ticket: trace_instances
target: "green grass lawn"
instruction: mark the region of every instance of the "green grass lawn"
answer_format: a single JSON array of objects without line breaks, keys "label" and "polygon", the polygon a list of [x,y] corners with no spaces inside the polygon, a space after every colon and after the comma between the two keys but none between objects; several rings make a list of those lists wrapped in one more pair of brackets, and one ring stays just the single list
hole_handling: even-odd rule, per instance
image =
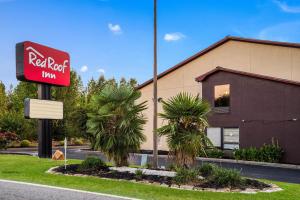
[{"label": "green grass lawn", "polygon": [[[46,174],[45,172],[51,167],[64,164],[60,161],[53,161],[49,159],[40,159],[36,157],[11,155],[0,155],[0,179],[14,180],[35,183],[78,189],[89,191],[132,197],[143,199],[159,199],[164,200],[187,199],[192,200],[196,199],[199,200],[203,199],[208,200],[232,200],[245,200],[293,200],[300,199],[300,184],[293,184],[278,182],[274,182],[285,190],[283,191],[272,193],[245,194],[233,193],[219,193],[195,191],[187,191],[143,184],[126,181],[108,180],[90,177],[81,177],[69,176]],[[72,160],[71,163],[79,163],[79,160]]]}]

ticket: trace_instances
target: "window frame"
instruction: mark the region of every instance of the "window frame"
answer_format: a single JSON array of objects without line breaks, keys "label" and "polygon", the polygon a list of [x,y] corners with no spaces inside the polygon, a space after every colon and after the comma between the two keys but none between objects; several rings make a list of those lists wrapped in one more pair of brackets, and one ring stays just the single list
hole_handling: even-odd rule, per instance
[{"label": "window frame", "polygon": [[[225,150],[235,150],[233,149],[224,148],[224,144],[237,144],[240,149],[240,128],[238,127],[221,127],[221,139],[222,149]],[[225,143],[224,140],[224,129],[238,129],[239,133],[239,142],[237,143]]]},{"label": "window frame", "polygon": [[[208,128],[220,128],[221,141],[219,142],[221,142],[221,146],[220,147],[216,146],[213,147],[219,148],[223,150],[235,150],[233,149],[224,148],[224,144],[237,144],[239,147],[240,149],[240,128],[237,126],[223,126],[225,127],[217,126],[213,126],[211,127],[207,127],[205,131],[207,137],[208,137],[208,133],[207,132]],[[237,143],[225,143],[224,140],[224,129],[238,129],[239,131],[239,142]]]}]

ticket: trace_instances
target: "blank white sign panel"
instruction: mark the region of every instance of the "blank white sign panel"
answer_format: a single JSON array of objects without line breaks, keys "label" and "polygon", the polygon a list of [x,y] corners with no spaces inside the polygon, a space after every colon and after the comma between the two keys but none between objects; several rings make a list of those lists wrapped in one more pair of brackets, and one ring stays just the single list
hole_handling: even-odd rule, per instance
[{"label": "blank white sign panel", "polygon": [[208,128],[207,129],[207,137],[211,140],[212,144],[216,147],[221,147],[221,128],[218,128],[210,127]]},{"label": "blank white sign panel", "polygon": [[39,119],[63,119],[63,102],[47,100],[31,99],[25,99],[25,116],[26,118]]}]

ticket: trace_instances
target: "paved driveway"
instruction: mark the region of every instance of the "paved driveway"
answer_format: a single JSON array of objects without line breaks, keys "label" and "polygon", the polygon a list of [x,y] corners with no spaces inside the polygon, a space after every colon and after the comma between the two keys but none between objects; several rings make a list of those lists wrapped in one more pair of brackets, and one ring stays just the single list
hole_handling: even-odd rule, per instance
[{"label": "paved driveway", "polygon": [[[272,180],[292,183],[296,183],[300,184],[300,170],[294,169],[286,169],[273,167],[263,166],[258,166],[243,164],[234,163],[216,162],[215,164],[219,165],[226,168],[236,169],[241,171],[242,175],[253,178],[262,178]],[[67,154],[67,158],[78,159],[82,160],[91,155],[98,156],[105,160],[105,156],[100,152],[96,152],[90,151],[80,150],[80,147],[72,147],[68,149]],[[21,153],[28,154],[37,155],[37,150],[32,148],[24,149],[26,148],[20,149],[16,148],[14,149],[10,149],[5,152],[14,153]],[[134,154],[136,155],[131,155],[130,159],[130,163],[140,165],[142,159],[140,154]],[[169,160],[164,156],[159,156],[159,166],[169,166]],[[199,165],[208,161],[197,161]],[[151,155],[147,158],[151,160]]]},{"label": "paved driveway", "polygon": [[33,184],[20,182],[0,180],[0,200],[59,200],[57,199],[66,200],[129,200],[132,198],[121,197],[115,196],[96,193],[82,191],[62,188]]}]

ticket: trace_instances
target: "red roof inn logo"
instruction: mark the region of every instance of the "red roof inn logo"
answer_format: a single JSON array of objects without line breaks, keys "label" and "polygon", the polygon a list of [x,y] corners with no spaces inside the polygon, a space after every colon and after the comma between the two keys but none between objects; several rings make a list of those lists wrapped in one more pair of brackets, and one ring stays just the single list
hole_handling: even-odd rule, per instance
[{"label": "red roof inn logo", "polygon": [[16,65],[17,79],[23,81],[35,82],[48,84],[52,85],[63,86],[69,86],[70,82],[70,58],[68,53],[32,42],[26,41],[16,45]]}]

